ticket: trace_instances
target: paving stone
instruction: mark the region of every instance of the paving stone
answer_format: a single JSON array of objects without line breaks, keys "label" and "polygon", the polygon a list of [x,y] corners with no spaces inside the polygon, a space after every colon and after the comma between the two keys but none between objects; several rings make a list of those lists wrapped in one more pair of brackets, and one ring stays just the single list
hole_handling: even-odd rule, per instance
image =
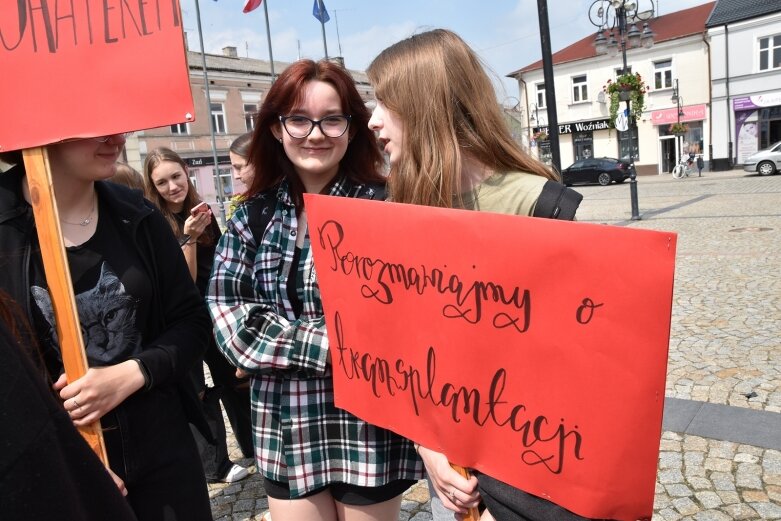
[{"label": "paving stone", "polygon": [[750,503],[750,506],[759,514],[762,519],[781,519],[781,505],[775,503],[765,502],[759,503]]},{"label": "paving stone", "polygon": [[704,509],[711,509],[719,507],[723,504],[721,499],[719,495],[712,491],[703,491],[695,494],[696,499],[697,499]]},{"label": "paving stone", "polygon": [[684,481],[683,474],[679,469],[669,469],[658,472],[657,479],[661,484],[681,483]]},{"label": "paving stone", "polygon": [[244,512],[253,510],[255,506],[255,501],[252,499],[243,499],[235,502],[233,507],[234,513],[239,512]]},{"label": "paving stone", "polygon": [[717,510],[710,510],[705,512],[700,512],[694,515],[694,519],[697,521],[731,521],[731,519],[728,515]]},{"label": "paving stone", "polygon": [[757,519],[758,515],[756,511],[747,504],[743,503],[738,504],[728,505],[723,509],[732,519],[737,520],[744,520]]},{"label": "paving stone", "polygon": [[666,486],[667,493],[672,497],[686,497],[693,496],[693,492],[687,485],[681,484],[671,484]]},{"label": "paving stone", "polygon": [[692,515],[700,511],[700,509],[693,500],[688,497],[679,497],[672,500],[674,508],[681,514],[684,515]]}]

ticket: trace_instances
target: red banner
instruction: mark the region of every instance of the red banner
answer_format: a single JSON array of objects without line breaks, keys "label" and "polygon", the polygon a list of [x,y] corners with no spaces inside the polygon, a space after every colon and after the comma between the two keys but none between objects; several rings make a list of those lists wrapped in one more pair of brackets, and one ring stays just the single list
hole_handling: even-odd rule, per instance
[{"label": "red banner", "polygon": [[477,469],[584,516],[635,521],[652,515],[666,376],[676,240],[672,233],[332,197],[305,195],[318,279],[326,314],[337,406],[446,454],[453,463]]},{"label": "red banner", "polygon": [[0,152],[43,145],[67,138],[100,136],[194,120],[194,113],[183,36],[180,8],[177,0],[146,0],[142,1],[104,0],[57,1],[53,0],[3,0],[0,4],[0,61],[5,72],[0,107],[3,123],[0,127]]}]

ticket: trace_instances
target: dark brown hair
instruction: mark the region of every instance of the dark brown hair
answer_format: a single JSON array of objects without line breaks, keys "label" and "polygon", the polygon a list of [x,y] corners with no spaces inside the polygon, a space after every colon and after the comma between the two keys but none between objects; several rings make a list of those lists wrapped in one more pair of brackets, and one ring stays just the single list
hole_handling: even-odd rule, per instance
[{"label": "dark brown hair", "polygon": [[272,132],[273,127],[280,125],[279,116],[285,115],[301,104],[305,85],[313,80],[330,84],[338,93],[344,113],[351,116],[349,133],[351,140],[340,163],[340,172],[355,182],[385,182],[381,172],[382,159],[374,132],[368,128],[369,112],[360,96],[352,78],[346,70],[336,63],[325,61],[300,60],[294,63],[282,72],[268,92],[258,114],[248,161],[254,168],[255,175],[246,195],[250,197],[277,184],[287,177],[291,182],[291,195],[296,205],[301,206],[303,186],[284,150]]},{"label": "dark brown hair", "polygon": [[[146,156],[144,167],[145,191],[146,198],[156,205],[168,222],[178,239],[183,236],[183,224],[169,208],[167,202],[160,194],[151,177],[153,170],[163,162],[168,161],[179,164],[182,168],[187,179],[188,192],[183,203],[182,212],[186,217],[194,206],[201,202],[201,198],[190,180],[186,163],[175,151],[165,147],[157,147]],[[213,240],[208,226],[198,240],[198,244],[211,244]]]}]

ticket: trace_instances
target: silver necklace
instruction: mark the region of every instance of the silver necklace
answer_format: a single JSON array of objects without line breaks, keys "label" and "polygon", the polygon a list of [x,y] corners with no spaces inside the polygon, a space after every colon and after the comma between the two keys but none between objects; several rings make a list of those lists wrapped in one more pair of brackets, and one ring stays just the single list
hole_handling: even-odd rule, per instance
[{"label": "silver necklace", "polygon": [[92,217],[96,208],[96,202],[97,198],[95,193],[92,207],[87,217],[81,221],[76,223],[67,221],[63,219],[59,219],[62,223],[76,226],[87,227],[92,221]]}]

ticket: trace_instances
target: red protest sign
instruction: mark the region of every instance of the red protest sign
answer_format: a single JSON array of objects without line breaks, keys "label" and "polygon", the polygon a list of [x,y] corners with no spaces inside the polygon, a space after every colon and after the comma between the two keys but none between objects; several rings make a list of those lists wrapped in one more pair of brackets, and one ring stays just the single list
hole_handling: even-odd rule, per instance
[{"label": "red protest sign", "polygon": [[305,200],[328,329],[337,406],[442,452],[459,465],[475,468],[586,517],[631,520],[651,518],[664,398],[676,240],[676,234],[571,222],[307,195]]},{"label": "red protest sign", "polygon": [[0,3],[0,60],[7,75],[4,79],[0,107],[3,123],[0,127],[0,151],[35,147],[74,137],[91,137],[167,125],[194,119],[179,4],[177,0],[148,0],[131,2],[116,0],[7,0]]}]

